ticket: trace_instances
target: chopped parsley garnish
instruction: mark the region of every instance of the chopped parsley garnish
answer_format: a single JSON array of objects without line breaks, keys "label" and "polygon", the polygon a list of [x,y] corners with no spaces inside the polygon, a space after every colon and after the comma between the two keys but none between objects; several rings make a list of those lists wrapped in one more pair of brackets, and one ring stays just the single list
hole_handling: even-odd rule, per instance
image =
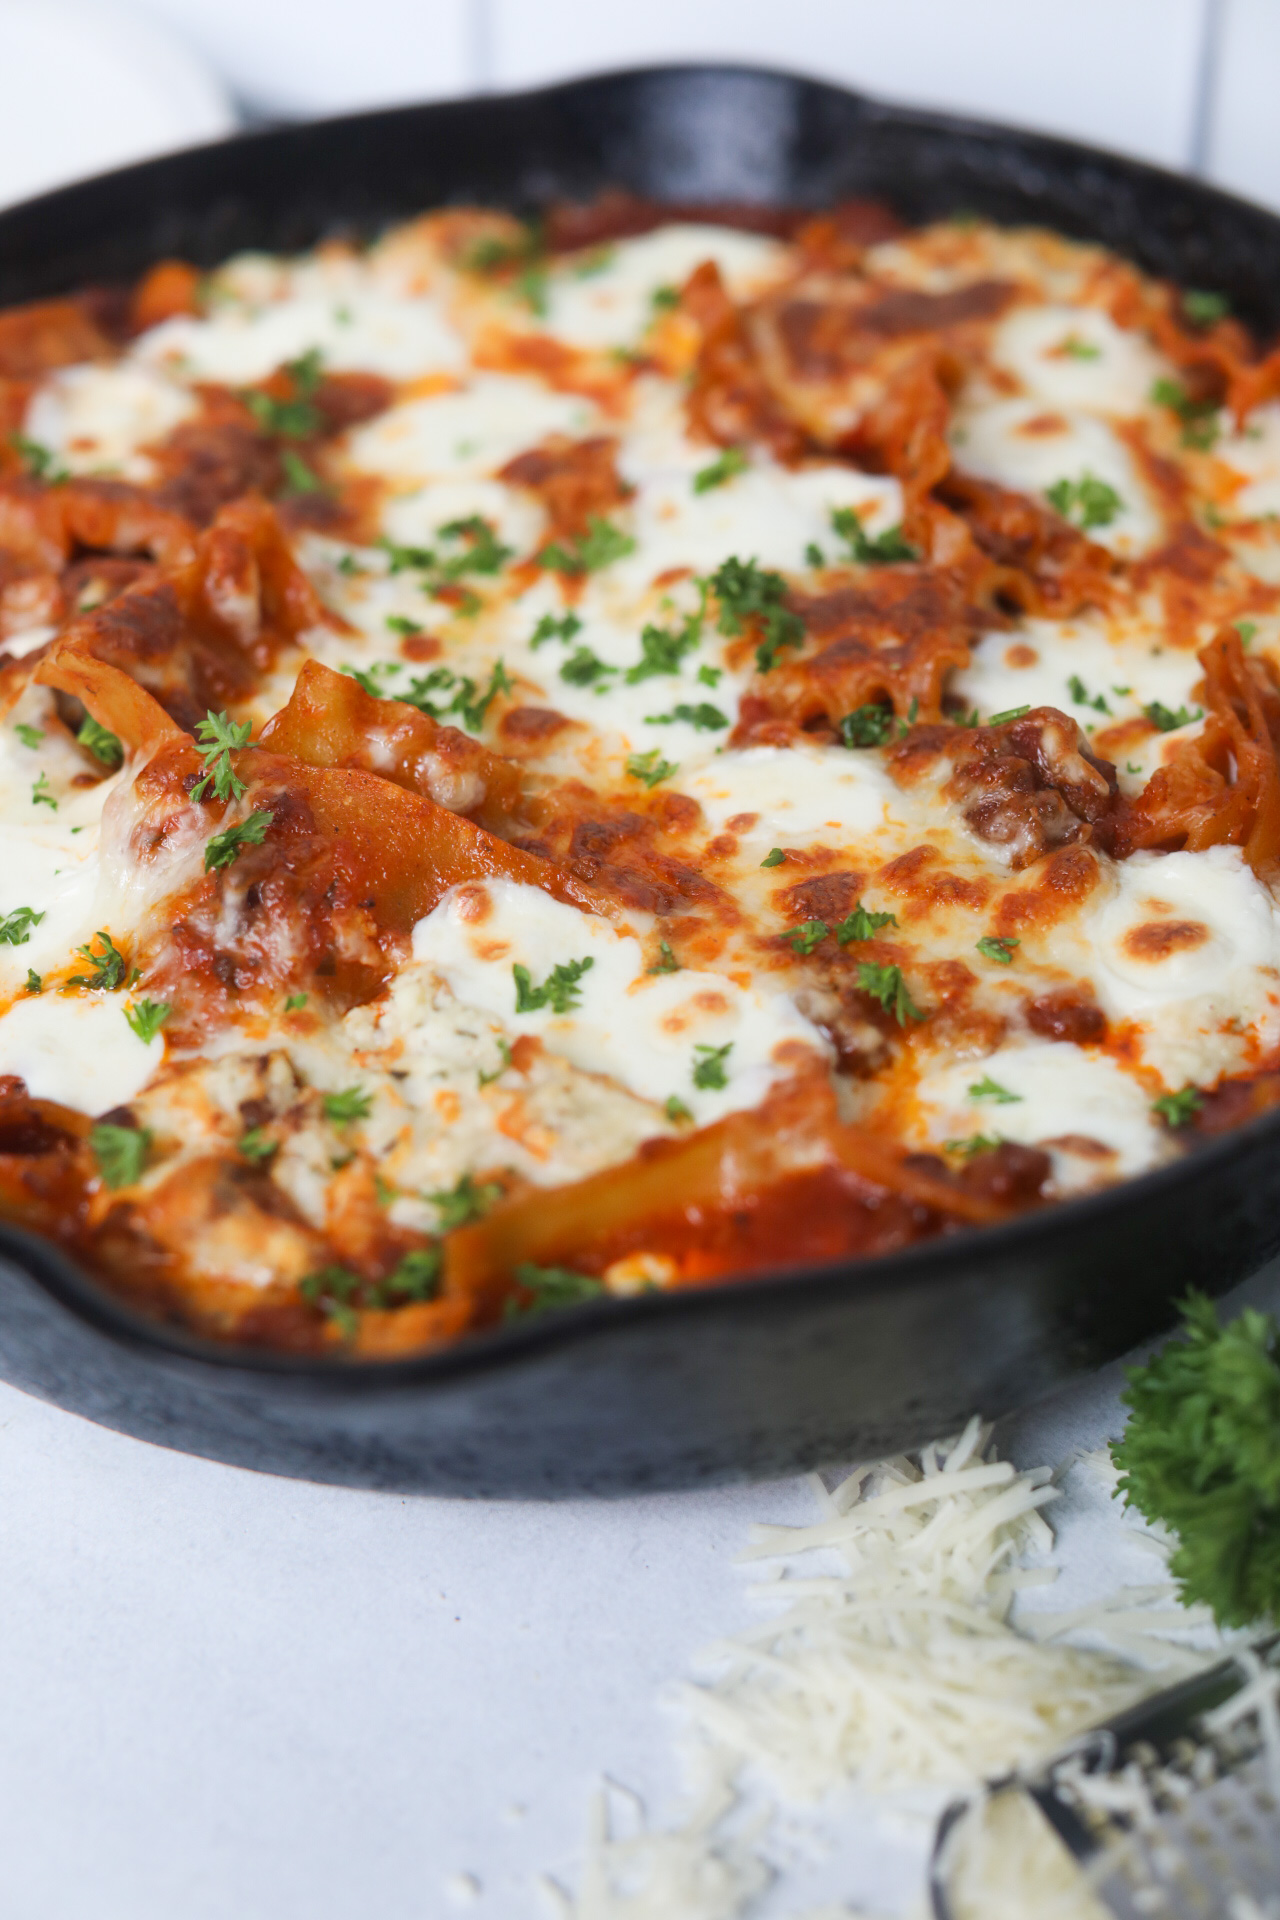
[{"label": "chopped parsley garnish", "polygon": [[337,571],[347,577],[363,577],[367,570],[356,558],[355,553],[348,552],[340,557],[336,564]]},{"label": "chopped parsley garnish", "polygon": [[510,692],[512,684],[501,660],[492,669],[488,686],[483,694],[478,694],[474,682],[467,676],[462,677],[452,700],[445,711],[458,714],[465,728],[478,733],[482,729],[489,706],[500,692]]},{"label": "chopped parsley garnish", "polygon": [[603,1282],[566,1268],[542,1267],[529,1263],[523,1263],[516,1267],[516,1283],[530,1298],[522,1300],[516,1295],[509,1296],[504,1305],[504,1320],[524,1318],[597,1300],[604,1294]]},{"label": "chopped parsley garnish", "polygon": [[653,308],[660,311],[673,309],[679,305],[680,295],[678,288],[670,285],[661,285],[655,288],[650,298]]},{"label": "chopped parsley garnish", "polygon": [[1210,450],[1216,442],[1218,431],[1217,419],[1219,408],[1217,401],[1192,399],[1185,386],[1174,378],[1162,377],[1153,384],[1150,396],[1153,403],[1168,408],[1179,418],[1183,425],[1182,441],[1185,446],[1200,450]]},{"label": "chopped parsley garnish", "polygon": [[351,1302],[361,1283],[358,1275],[339,1265],[330,1265],[299,1280],[299,1292],[305,1300],[325,1313],[347,1341],[355,1338],[359,1328],[359,1316]]},{"label": "chopped parsley garnish", "polygon": [[1104,696],[1100,693],[1092,697],[1079,675],[1072,675],[1067,683],[1073,702],[1105,714],[1110,714],[1111,711]]},{"label": "chopped parsley garnish", "polygon": [[438,1211],[442,1231],[449,1232],[482,1219],[503,1196],[504,1189],[500,1182],[488,1182],[477,1185],[471,1173],[464,1173],[452,1189],[429,1193],[424,1196]]},{"label": "chopped parsley garnish", "polygon": [[637,684],[650,677],[665,674],[678,674],[683,657],[701,643],[702,615],[700,611],[686,619],[682,627],[675,631],[649,624],[643,628],[640,639],[641,659],[638,664],[628,669],[625,677],[628,684]]},{"label": "chopped parsley garnish", "polygon": [[1101,350],[1096,346],[1081,339],[1072,333],[1062,340],[1054,351],[1059,355],[1081,361],[1095,361],[1101,357]]},{"label": "chopped parsley garnish", "polygon": [[588,686],[617,673],[618,669],[604,662],[587,647],[579,646],[560,667],[560,678],[571,685]]},{"label": "chopped parsley garnish", "polygon": [[25,991],[30,995],[39,995],[43,990],[43,977],[33,969],[28,969]]},{"label": "chopped parsley garnish", "polygon": [[[386,616],[385,624],[389,630],[403,637],[413,637],[421,635],[424,630],[420,623],[407,616],[395,614]],[[366,684],[366,690],[374,693],[381,697],[380,690],[367,684],[368,678],[379,670],[375,667],[365,676],[355,675]],[[355,674],[355,669],[347,669]]]},{"label": "chopped parsley garnish", "polygon": [[55,811],[58,809],[58,802],[51,791],[46,773],[42,770],[33,784],[32,789],[32,805],[45,804]]},{"label": "chopped parsley garnish", "polygon": [[724,669],[713,667],[705,663],[699,666],[696,678],[698,682],[711,688],[715,688],[723,676]]},{"label": "chopped parsley garnish", "polygon": [[247,390],[242,397],[256,424],[263,433],[276,438],[302,440],[312,437],[321,429],[323,422],[318,410],[304,399],[281,400],[261,390]]},{"label": "chopped parsley garnish", "polygon": [[594,966],[594,957],[588,956],[582,959],[561,963],[554,967],[543,984],[535,987],[528,969],[518,963],[512,967],[516,990],[515,1012],[520,1013],[536,1011],[549,1006],[554,1013],[563,1015],[580,1005],[580,979]]},{"label": "chopped parsley garnish", "polygon": [[633,754],[626,760],[626,770],[629,775],[640,780],[650,789],[676,774],[679,769],[677,764],[668,762],[660,757],[660,749],[655,748],[643,754]]},{"label": "chopped parsley garnish", "polygon": [[944,1142],[944,1150],[964,1158],[971,1158],[981,1153],[995,1150],[1001,1143],[999,1137],[977,1133],[964,1139],[951,1139]]},{"label": "chopped parsley garnish", "polygon": [[124,1010],[127,1023],[139,1039],[146,1045],[150,1045],[173,1011],[171,1004],[145,999]]},{"label": "chopped parsley garnish", "polygon": [[293,1012],[305,1008],[308,1002],[309,996],[305,991],[287,997],[284,1004],[285,1012]]},{"label": "chopped parsley garnish", "polygon": [[376,698],[391,698],[396,696],[380,684],[383,679],[393,677],[401,671],[403,662],[375,662],[367,669],[359,669],[348,663],[342,665],[339,671],[353,679],[365,692]]},{"label": "chopped parsley garnish", "polygon": [[869,537],[864,530],[859,516],[851,507],[833,509],[830,518],[833,530],[849,547],[852,559],[858,564],[871,566],[913,561],[919,558],[918,550],[904,539],[900,525],[895,525],[877,536]]},{"label": "chopped parsley garnish", "polygon": [[240,1154],[254,1163],[270,1159],[279,1149],[280,1143],[267,1137],[261,1127],[255,1127],[246,1131],[237,1143]]},{"label": "chopped parsley garnish", "polygon": [[559,617],[551,613],[542,614],[529,641],[530,648],[536,650],[550,640],[557,639],[567,643],[581,630],[583,623],[577,614],[571,611]]},{"label": "chopped parsley garnish", "polygon": [[112,1191],[137,1183],[144,1169],[153,1137],[148,1130],[100,1122],[90,1132],[89,1143],[105,1185]]},{"label": "chopped parsley garnish", "polygon": [[344,1126],[369,1117],[372,1109],[372,1093],[358,1085],[343,1090],[325,1095],[322,1104],[326,1119],[335,1126]]},{"label": "chopped parsley garnish", "polygon": [[1062,479],[1046,490],[1046,497],[1053,508],[1065,519],[1084,531],[1109,526],[1123,510],[1124,502],[1112,486],[1086,470],[1078,480]]},{"label": "chopped parsley garnish", "polygon": [[87,713],[76,736],[77,742],[84,747],[103,765],[112,769],[119,767],[123,762],[124,754],[123,744],[115,734],[101,725]]},{"label": "chopped parsley garnish", "polygon": [[659,942],[659,960],[645,971],[651,975],[671,973],[681,970],[680,963],[676,957],[672,948],[665,939]]},{"label": "chopped parsley garnish", "polygon": [[1023,1097],[1005,1088],[987,1074],[979,1081],[968,1086],[968,1094],[973,1098],[991,1099],[998,1104],[1010,1104],[1022,1102]]},{"label": "chopped parsley garnish", "polygon": [[925,1012],[917,1007],[911,997],[899,966],[862,962],[858,964],[856,985],[877,1000],[886,1012],[892,1012],[899,1025],[904,1027],[909,1019],[921,1021],[927,1017]]},{"label": "chopped parsley garnish", "polygon": [[1203,1097],[1195,1086],[1189,1084],[1179,1091],[1161,1096],[1152,1103],[1152,1111],[1158,1115],[1170,1129],[1176,1130],[1192,1123],[1197,1112],[1203,1104]]},{"label": "chopped parsley garnish", "polygon": [[791,929],[782,936],[785,941],[791,944],[795,952],[807,956],[827,937],[831,930],[824,921],[811,919]]},{"label": "chopped parsley garnish", "polygon": [[488,575],[497,574],[515,551],[499,543],[492,526],[479,515],[471,515],[441,525],[438,529],[439,538],[464,542],[463,550],[439,563],[439,570],[448,579],[454,579],[467,572]]},{"label": "chopped parsley garnish", "polygon": [[1247,649],[1256,636],[1259,629],[1257,623],[1246,619],[1237,619],[1233,624],[1241,640],[1243,647]]},{"label": "chopped parsley garnish", "polygon": [[101,943],[102,951],[95,953],[92,942],[77,949],[77,954],[87,962],[91,970],[88,974],[72,976],[67,985],[83,987],[95,991],[116,991],[124,982],[128,963],[105,930],[99,930],[94,936],[94,940]]},{"label": "chopped parsley garnish", "polygon": [[976,950],[985,957],[1001,965],[1010,965],[1014,956],[1014,951],[1020,944],[1020,940],[1013,937],[988,936],[981,937],[976,943]]},{"label": "chopped parsley garnish", "polygon": [[280,457],[285,476],[286,492],[295,495],[307,495],[326,491],[325,484],[308,463],[292,447],[281,448]]},{"label": "chopped parsley garnish", "polygon": [[773,847],[760,864],[762,869],[772,868],[783,864],[785,857],[784,851],[778,847]]},{"label": "chopped parsley garnish", "polygon": [[436,565],[436,555],[434,549],[396,543],[383,536],[377,543],[388,557],[388,571],[394,575],[406,570],[433,570]]},{"label": "chopped parsley garnish", "polygon": [[44,911],[38,911],[26,906],[21,906],[4,915],[0,915],[0,943],[15,947],[29,943],[31,929],[42,921],[45,916]]},{"label": "chopped parsley garnish", "polygon": [[1124,1434],[1110,1449],[1121,1474],[1116,1492],[1153,1522],[1163,1523],[1178,1539],[1169,1564],[1185,1605],[1208,1604],[1221,1625],[1243,1627],[1280,1611],[1280,1331],[1273,1316],[1248,1308],[1223,1328],[1209,1299],[1193,1293],[1182,1302],[1183,1333],[1144,1364],[1129,1369],[1122,1399],[1131,1410]]},{"label": "chopped parsley garnish", "polygon": [[718,1048],[701,1044],[695,1045],[694,1052],[696,1057],[692,1070],[692,1081],[695,1086],[704,1090],[720,1090],[728,1085],[726,1063],[735,1043],[729,1042]]},{"label": "chopped parsley garnish", "polygon": [[597,571],[634,552],[635,540],[599,516],[590,516],[586,533],[571,536],[568,541],[551,542],[536,555],[538,564],[544,568],[575,576]]},{"label": "chopped parsley garnish", "polygon": [[60,464],[57,456],[51,449],[19,432],[12,432],[9,437],[10,444],[20,457],[25,471],[29,476],[52,486],[60,484],[70,478],[68,470]]},{"label": "chopped parsley garnish", "polygon": [[669,1096],[665,1104],[665,1113],[668,1120],[674,1124],[689,1123],[693,1117],[687,1105],[675,1094]]},{"label": "chopped parsley garnish", "polygon": [[701,494],[723,486],[749,467],[749,459],[744,450],[736,446],[730,446],[714,461],[697,471],[693,479],[693,493]]},{"label": "chopped parsley garnish", "polygon": [[993,726],[1009,723],[1029,712],[1031,707],[1027,704],[1001,711],[991,716],[986,724]]},{"label": "chopped parsley garnish", "polygon": [[1184,314],[1195,326],[1204,327],[1212,325],[1225,318],[1230,313],[1230,304],[1226,296],[1218,292],[1193,289],[1187,289],[1182,292],[1182,306]]},{"label": "chopped parsley garnish", "polygon": [[846,714],[839,723],[840,738],[847,748],[870,748],[884,745],[892,736],[894,715],[892,707],[886,703],[866,703]]},{"label": "chopped parsley garnish", "polygon": [[254,811],[244,820],[212,838],[206,845],[204,857],[204,870],[208,872],[228,868],[237,860],[244,847],[261,845],[275,816],[273,810],[258,809]]},{"label": "chopped parsley garnish", "polygon": [[1178,729],[1193,723],[1203,717],[1203,712],[1200,708],[1192,712],[1185,704],[1176,710],[1172,710],[1158,700],[1144,705],[1143,712],[1146,718],[1162,733]]},{"label": "chopped parsley garnish", "polygon": [[239,798],[246,790],[246,783],[236,775],[231,764],[230,752],[247,748],[252,730],[250,722],[232,723],[225,711],[217,714],[210,711],[196,729],[200,752],[205,762],[205,773],[191,790],[190,798],[199,802],[211,784],[216,797],[223,802]]},{"label": "chopped parsley garnish", "polygon": [[677,704],[670,713],[646,716],[646,723],[651,725],[684,722],[699,730],[715,731],[725,728],[730,724],[727,716],[711,703],[701,702],[696,705],[685,703]]},{"label": "chopped parsley garnish", "polygon": [[14,731],[23,745],[34,750],[45,737],[44,731],[25,723],[19,723],[14,726]]},{"label": "chopped parsley garnish", "polygon": [[882,927],[899,925],[893,913],[868,911],[859,900],[851,912],[835,929],[836,940],[840,946],[873,938]]},{"label": "chopped parsley garnish", "polygon": [[512,1050],[505,1038],[498,1037],[496,1041],[500,1058],[499,1066],[492,1071],[478,1070],[478,1085],[482,1088],[498,1080],[512,1066]]},{"label": "chopped parsley garnish", "polygon": [[726,636],[740,636],[749,620],[756,623],[762,634],[755,656],[757,669],[762,673],[772,670],[782,649],[802,646],[805,632],[800,617],[784,605],[788,588],[785,579],[776,572],[761,570],[753,560],[744,563],[732,556],[711,576],[709,584],[719,603],[718,630]]},{"label": "chopped parsley garnish", "polygon": [[401,1258],[391,1273],[373,1289],[374,1305],[384,1309],[414,1302],[420,1303],[433,1299],[438,1289],[443,1261],[443,1250],[437,1245],[408,1250]]}]

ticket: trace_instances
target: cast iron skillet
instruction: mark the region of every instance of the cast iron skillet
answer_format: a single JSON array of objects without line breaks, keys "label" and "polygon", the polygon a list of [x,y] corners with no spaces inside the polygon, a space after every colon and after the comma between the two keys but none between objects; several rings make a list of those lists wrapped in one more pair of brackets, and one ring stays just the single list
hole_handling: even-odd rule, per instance
[{"label": "cast iron skillet", "polygon": [[[953,1428],[976,1409],[994,1416],[1026,1403],[1163,1327],[1188,1283],[1221,1291],[1280,1247],[1280,1112],[1196,1151],[1185,1161],[1093,1198],[871,1262],[810,1268],[699,1291],[566,1311],[426,1357],[387,1364],[317,1362],[217,1348],[137,1319],[48,1244],[0,1225],[0,1373],[11,1382],[119,1431],[225,1462],[316,1480],[382,1488],[507,1495],[619,1492],[794,1470],[831,1458],[880,1455]],[[1128,160],[1033,135],[885,106],[837,88],[773,72],[722,66],[628,71],[531,94],[389,111],[264,133],[169,157],[71,187],[0,215],[0,304],[135,275],[167,252],[211,265],[238,248],[298,249],[337,227],[365,231],[444,201],[480,201],[522,209],[619,185],[658,199],[822,204],[855,194],[881,196],[912,220],[969,209],[1002,221],[1034,221],[1111,245],[1157,274],[1228,293],[1237,312],[1269,335],[1280,325],[1280,220],[1211,189]]]}]

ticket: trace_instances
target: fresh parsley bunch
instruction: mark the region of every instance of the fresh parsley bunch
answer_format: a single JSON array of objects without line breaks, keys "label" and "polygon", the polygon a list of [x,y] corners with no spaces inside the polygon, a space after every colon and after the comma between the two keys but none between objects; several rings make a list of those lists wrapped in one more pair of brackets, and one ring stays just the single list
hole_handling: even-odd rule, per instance
[{"label": "fresh parsley bunch", "polygon": [[1206,1602],[1222,1625],[1242,1626],[1280,1613],[1280,1331],[1273,1317],[1249,1308],[1223,1328],[1209,1299],[1193,1293],[1182,1304],[1185,1338],[1170,1342],[1146,1364],[1130,1369],[1124,1401],[1132,1410],[1124,1435],[1110,1450],[1123,1475],[1118,1486],[1128,1504],[1173,1529],[1180,1541],[1170,1563],[1186,1604]]}]

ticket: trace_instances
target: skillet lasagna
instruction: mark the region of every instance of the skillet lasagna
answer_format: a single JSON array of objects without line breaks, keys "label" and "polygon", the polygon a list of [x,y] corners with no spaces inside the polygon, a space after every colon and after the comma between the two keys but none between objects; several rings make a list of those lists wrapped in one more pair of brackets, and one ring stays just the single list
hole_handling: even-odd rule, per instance
[{"label": "skillet lasagna", "polygon": [[1212,290],[1174,290],[1095,246],[959,219],[911,230],[867,202],[822,215],[649,205],[618,195],[526,225],[503,213],[455,208],[403,225],[366,249],[335,242],[297,259],[242,255],[209,275],[165,261],[132,290],[94,290],[0,315],[0,1214],[61,1244],[137,1307],[215,1337],[300,1350],[396,1355],[552,1307],[808,1262],[878,1255],[1126,1179],[1280,1098],[1280,520],[1280,372]]}]

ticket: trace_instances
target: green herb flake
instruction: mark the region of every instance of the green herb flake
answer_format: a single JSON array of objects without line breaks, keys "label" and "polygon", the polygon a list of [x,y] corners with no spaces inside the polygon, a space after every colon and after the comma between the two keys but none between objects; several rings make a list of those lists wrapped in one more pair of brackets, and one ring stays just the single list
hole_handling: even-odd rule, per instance
[{"label": "green herb flake", "polygon": [[438,1291],[443,1263],[443,1251],[437,1244],[408,1250],[390,1274],[373,1289],[375,1305],[385,1310],[412,1303],[430,1301]]},{"label": "green herb flake", "polygon": [[77,742],[104,766],[111,770],[117,768],[123,763],[124,747],[118,736],[98,723],[92,716],[86,714],[76,736]]},{"label": "green herb flake", "polygon": [[678,764],[668,762],[660,756],[660,749],[655,748],[643,754],[633,754],[626,760],[626,771],[630,776],[640,780],[650,789],[675,775],[679,770]]},{"label": "green herb flake", "polygon": [[1101,358],[1101,349],[1072,334],[1065,337],[1054,350],[1057,355],[1083,362],[1092,362]]},{"label": "green herb flake", "polygon": [[1021,1102],[1023,1097],[1006,1089],[987,1074],[981,1080],[968,1086],[967,1091],[971,1098],[980,1099],[990,1099],[999,1104],[1012,1104]]},{"label": "green herb flake", "polygon": [[274,818],[274,811],[259,809],[251,813],[245,820],[215,836],[206,844],[203,869],[207,872],[228,868],[236,861],[244,847],[261,845]]},{"label": "green herb flake", "polygon": [[0,943],[15,947],[29,943],[31,929],[39,924],[46,915],[43,911],[37,911],[27,906],[22,906],[0,916]]},{"label": "green herb flake", "polygon": [[239,798],[246,790],[246,784],[234,771],[230,757],[231,751],[244,749],[248,746],[252,728],[249,722],[233,723],[225,711],[215,714],[210,710],[196,728],[199,750],[205,762],[205,772],[189,794],[193,801],[201,801],[210,785],[217,799],[224,802]]},{"label": "green herb flake", "polygon": [[680,963],[676,957],[672,948],[666,940],[661,940],[659,944],[659,959],[655,964],[646,969],[648,974],[653,975],[677,972],[681,970]]},{"label": "green herb flake", "polygon": [[835,929],[836,939],[840,946],[873,938],[880,929],[887,926],[897,927],[898,923],[893,913],[868,911],[859,900],[851,912]]},{"label": "green herb flake", "polygon": [[1245,619],[1237,619],[1233,624],[1241,640],[1243,647],[1247,649],[1259,631],[1258,623]]},{"label": "green herb flake", "polygon": [[357,1085],[346,1089],[324,1095],[322,1103],[326,1119],[334,1126],[344,1126],[369,1117],[372,1110],[372,1093]]},{"label": "green herb flake", "polygon": [[804,628],[799,616],[785,605],[788,586],[781,574],[760,569],[753,559],[745,563],[732,556],[717,569],[708,582],[718,601],[718,631],[729,637],[741,635],[750,621],[761,635],[755,654],[756,669],[763,674],[773,669],[783,648],[799,648],[804,642]]},{"label": "green herb flake", "polygon": [[1230,304],[1226,296],[1219,292],[1194,289],[1185,289],[1182,294],[1182,309],[1187,318],[1197,327],[1209,327],[1227,317],[1230,312]]},{"label": "green herb flake", "polygon": [[723,486],[747,469],[750,463],[746,452],[740,447],[730,446],[714,461],[697,471],[693,479],[693,492],[699,495]]},{"label": "green herb flake", "polygon": [[840,737],[845,747],[851,749],[881,747],[892,737],[894,716],[892,707],[885,703],[866,703],[844,715],[839,724]]},{"label": "green herb flake", "polygon": [[669,713],[646,716],[646,724],[653,725],[681,722],[688,724],[698,730],[715,731],[724,729],[730,724],[728,718],[717,707],[707,702],[701,702],[695,705],[680,703]]},{"label": "green herb flake", "polygon": [[522,1013],[537,1011],[549,1006],[556,1015],[564,1015],[580,1005],[580,979],[594,966],[594,957],[588,956],[582,959],[561,963],[554,967],[542,985],[534,987],[529,969],[518,963],[512,967],[516,989],[515,1012]]},{"label": "green herb flake", "polygon": [[124,1010],[127,1023],[139,1040],[149,1046],[173,1012],[171,1004],[145,999]]},{"label": "green herb flake", "polygon": [[1104,696],[1100,693],[1092,697],[1079,675],[1072,675],[1067,683],[1073,702],[1105,714],[1110,714],[1111,711]]},{"label": "green herb flake", "polygon": [[1014,950],[1021,944],[1018,938],[987,935],[976,941],[976,950],[986,958],[998,964],[1006,966],[1010,965],[1014,957]]},{"label": "green herb flake", "polygon": [[1169,1564],[1185,1605],[1209,1605],[1221,1626],[1243,1627],[1280,1613],[1280,1332],[1273,1317],[1248,1308],[1223,1328],[1209,1299],[1193,1293],[1182,1303],[1183,1333],[1144,1364],[1129,1369],[1122,1399],[1131,1411],[1124,1434],[1110,1449],[1121,1475],[1116,1494],[1149,1519],[1171,1528],[1178,1542]]},{"label": "green herb flake", "polygon": [[307,1006],[309,996],[305,991],[287,997],[284,1004],[284,1011],[289,1012],[299,1011]]},{"label": "green herb flake", "polygon": [[723,669],[714,667],[707,664],[701,664],[698,669],[696,677],[699,683],[715,689],[723,675]]},{"label": "green herb flake", "polygon": [[1143,711],[1146,718],[1162,733],[1182,728],[1202,718],[1203,710],[1198,708],[1194,712],[1184,705],[1173,711],[1159,701],[1154,701],[1144,706]]},{"label": "green herb flake", "polygon": [[977,1133],[963,1139],[951,1139],[944,1142],[944,1150],[966,1159],[997,1149],[1001,1144],[999,1137]]},{"label": "green herb flake", "polygon": [[58,807],[58,800],[53,795],[45,772],[41,771],[32,787],[32,805],[46,804],[52,810],[56,811]]},{"label": "green herb flake", "polygon": [[1189,1085],[1176,1092],[1161,1096],[1152,1103],[1152,1111],[1159,1116],[1170,1129],[1177,1130],[1192,1123],[1197,1112],[1203,1104],[1203,1096],[1195,1086]]},{"label": "green herb flake", "polygon": [[928,1015],[916,1006],[910,995],[901,969],[895,965],[882,965],[870,962],[860,962],[857,968],[856,983],[858,988],[877,1000],[886,1012],[892,1012],[899,1026],[905,1026],[908,1020],[923,1021]]},{"label": "green herb flake", "polygon": [[590,516],[586,533],[569,537],[569,542],[551,542],[535,556],[540,567],[573,576],[595,572],[627,556],[635,550],[635,540],[599,516]]},{"label": "green herb flake", "polygon": [[795,953],[807,956],[829,935],[830,929],[825,922],[817,919],[811,919],[791,929],[781,937],[793,947]]},{"label": "green herb flake", "polygon": [[102,951],[95,953],[92,942],[77,949],[77,955],[87,962],[91,970],[88,974],[78,974],[69,978],[68,985],[82,987],[95,991],[116,991],[124,983],[127,970],[127,961],[105,930],[99,930],[94,936],[94,940],[101,943]]},{"label": "green herb flake", "polygon": [[482,1219],[504,1195],[504,1189],[500,1182],[476,1183],[471,1173],[464,1173],[452,1189],[423,1195],[438,1211],[442,1232],[450,1232]]},{"label": "green herb flake", "polygon": [[238,1150],[241,1155],[252,1162],[264,1162],[275,1156],[281,1143],[268,1137],[260,1126],[246,1130],[237,1143]]},{"label": "green herb flake", "polygon": [[991,726],[1007,724],[1021,717],[1030,711],[1030,706],[1026,704],[1005,710],[991,716],[986,724]]},{"label": "green herb flake", "polygon": [[850,507],[834,509],[830,516],[833,532],[849,546],[851,558],[858,564],[869,566],[885,565],[913,561],[919,558],[918,550],[904,539],[900,525],[895,525],[874,538],[868,536],[857,513]]},{"label": "green herb flake", "polygon": [[686,619],[681,627],[675,630],[648,624],[643,628],[640,638],[641,660],[626,671],[626,684],[633,685],[657,675],[678,674],[683,658],[701,643],[703,615],[701,609]]},{"label": "green herb flake", "polygon": [[105,1186],[113,1191],[136,1184],[144,1170],[153,1137],[149,1130],[99,1122],[90,1132],[89,1143]]},{"label": "green herb flake", "polygon": [[579,646],[560,667],[560,678],[569,684],[583,686],[591,685],[617,673],[618,669],[604,662],[588,648]]},{"label": "green herb flake", "polygon": [[310,1304],[320,1309],[336,1327],[345,1340],[353,1340],[359,1331],[359,1315],[352,1303],[361,1283],[358,1275],[339,1265],[331,1265],[304,1277],[298,1283],[300,1295]]},{"label": "green herb flake", "polygon": [[522,1263],[516,1269],[515,1280],[524,1297],[519,1294],[510,1295],[504,1305],[504,1320],[526,1318],[598,1300],[605,1292],[602,1281],[569,1269]]},{"label": "green herb flake", "polygon": [[692,1121],[693,1116],[686,1104],[676,1095],[672,1094],[666,1101],[664,1110],[667,1118],[672,1124],[686,1124]]},{"label": "green herb flake", "polygon": [[59,485],[70,479],[70,473],[59,461],[57,456],[51,449],[19,432],[12,432],[9,437],[10,444],[18,454],[27,475],[51,486]]},{"label": "green herb flake", "polygon": [[559,616],[547,612],[541,616],[529,641],[530,649],[535,650],[553,639],[568,643],[581,630],[583,623],[577,614],[571,611]]},{"label": "green herb flake", "polygon": [[780,847],[773,847],[760,864],[763,869],[776,867],[784,863],[786,855]]},{"label": "green herb flake", "polygon": [[23,745],[34,750],[45,737],[45,733],[40,729],[25,723],[19,723],[14,726],[14,731]]},{"label": "green herb flake", "polygon": [[1062,479],[1046,490],[1046,497],[1053,508],[1065,519],[1084,531],[1111,525],[1124,508],[1123,500],[1113,487],[1086,470],[1078,480]]},{"label": "green herb flake", "polygon": [[728,1084],[726,1063],[735,1043],[729,1042],[718,1048],[702,1044],[695,1045],[694,1052],[696,1057],[692,1070],[692,1081],[695,1087],[704,1090],[723,1090]]},{"label": "green herb flake", "polygon": [[29,995],[39,995],[43,990],[43,977],[33,969],[28,969],[25,991]]},{"label": "green herb flake", "polygon": [[680,302],[680,294],[677,287],[669,285],[659,285],[650,296],[652,307],[658,311],[668,311],[677,307]]},{"label": "green herb flake", "polygon": [[1207,399],[1193,400],[1185,386],[1174,378],[1162,377],[1154,382],[1149,396],[1153,403],[1170,409],[1183,424],[1182,441],[1185,446],[1202,451],[1211,450],[1218,436],[1218,402]]}]

